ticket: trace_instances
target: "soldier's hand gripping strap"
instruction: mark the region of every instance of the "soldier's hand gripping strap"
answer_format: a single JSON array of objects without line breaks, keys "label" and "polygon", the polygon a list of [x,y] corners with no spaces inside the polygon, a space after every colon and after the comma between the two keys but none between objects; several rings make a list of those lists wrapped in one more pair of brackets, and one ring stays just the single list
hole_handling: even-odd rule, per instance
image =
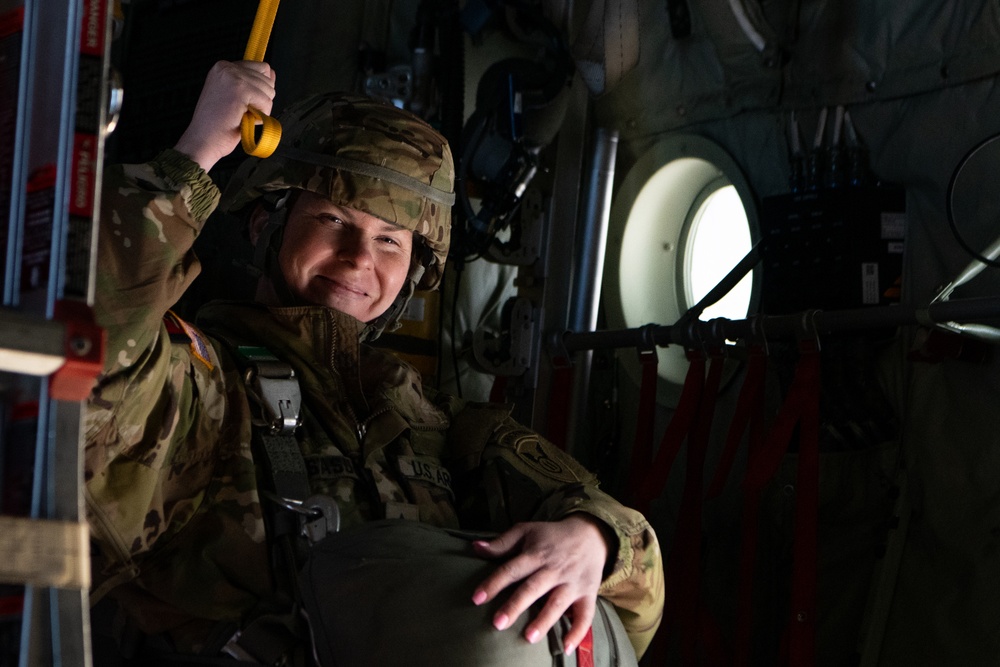
[{"label": "soldier's hand gripping strap", "polygon": [[470,541],[484,536],[446,530],[412,521],[386,519],[332,535],[313,546],[300,573],[300,590],[321,667],[349,667],[362,664],[415,667],[509,667],[636,666],[636,656],[613,606],[599,598],[592,628],[592,656],[583,656],[584,646],[567,656],[561,643],[569,622],[563,618],[539,643],[531,644],[524,639],[524,629],[536,608],[521,616],[510,628],[498,632],[490,622],[505,597],[476,607],[471,601],[471,593],[497,565],[474,555]]}]

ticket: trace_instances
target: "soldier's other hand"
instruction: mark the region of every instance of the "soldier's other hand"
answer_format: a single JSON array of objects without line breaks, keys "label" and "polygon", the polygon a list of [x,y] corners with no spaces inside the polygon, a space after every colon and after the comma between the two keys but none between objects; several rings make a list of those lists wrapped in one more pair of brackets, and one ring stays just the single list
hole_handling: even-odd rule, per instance
[{"label": "soldier's other hand", "polygon": [[473,542],[473,548],[483,557],[507,559],[474,591],[473,602],[478,605],[493,599],[506,588],[516,584],[516,588],[494,616],[494,625],[499,631],[507,628],[536,601],[547,595],[542,610],[526,625],[524,636],[532,644],[542,638],[564,613],[568,612],[572,626],[563,639],[567,654],[571,653],[584,638],[593,620],[597,595],[602,579],[609,548],[598,520],[584,513],[575,513],[558,522],[534,522],[518,524],[491,541]]},{"label": "soldier's other hand", "polygon": [[248,108],[253,107],[266,115],[270,114],[275,93],[275,73],[267,63],[252,61],[219,61],[212,67],[207,76],[189,125],[174,148],[190,157],[207,171],[220,159],[231,153],[240,141],[242,119]]}]

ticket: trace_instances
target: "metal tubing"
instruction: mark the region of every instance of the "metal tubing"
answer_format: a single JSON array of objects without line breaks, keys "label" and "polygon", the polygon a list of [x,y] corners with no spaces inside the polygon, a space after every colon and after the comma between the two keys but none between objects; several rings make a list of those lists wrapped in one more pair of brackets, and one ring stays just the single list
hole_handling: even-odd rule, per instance
[{"label": "metal tubing", "polygon": [[[586,205],[577,256],[570,314],[570,327],[591,331],[596,327],[602,284],[618,139],[618,131],[596,128]],[[566,440],[570,453],[582,459],[576,435],[583,427],[582,421],[586,413],[592,357],[592,351],[580,351],[574,358],[575,376]]]},{"label": "metal tubing", "polygon": [[596,325],[601,290],[611,202],[611,197],[618,141],[618,131],[596,128],[593,152],[582,231],[578,248],[569,325],[572,329],[591,331]]},{"label": "metal tubing", "polygon": [[757,336],[771,338],[865,330],[883,327],[963,321],[979,321],[1000,318],[1000,297],[982,297],[933,303],[925,308],[902,304],[884,307],[823,312],[819,310],[805,311],[791,315],[759,316],[742,320],[713,319],[707,322],[699,320],[684,326],[670,326],[650,324],[639,328],[611,331],[565,332],[559,342],[567,352],[586,350],[647,346],[651,343],[663,347],[671,345],[695,346]]},{"label": "metal tubing", "polygon": [[[571,86],[567,111],[558,135],[552,187],[553,192],[543,243],[543,261],[537,262],[531,272],[532,279],[544,286],[538,298],[541,302],[539,331],[551,336],[568,328],[572,286],[571,279],[573,254],[562,249],[575,247],[583,164],[583,147],[588,120],[589,102],[587,89],[577,72]],[[537,431],[544,433],[548,430],[549,403],[555,398],[551,395],[555,365],[538,363],[526,373],[521,385],[533,395],[518,398],[515,404],[515,417],[523,423],[528,423]],[[530,415],[518,414],[519,406],[530,407]],[[522,275],[527,274],[527,268],[518,272]]]}]

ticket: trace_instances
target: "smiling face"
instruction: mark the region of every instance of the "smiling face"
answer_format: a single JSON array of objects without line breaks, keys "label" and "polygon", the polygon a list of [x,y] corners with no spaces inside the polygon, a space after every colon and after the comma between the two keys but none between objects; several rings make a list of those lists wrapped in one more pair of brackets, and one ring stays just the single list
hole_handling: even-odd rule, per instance
[{"label": "smiling face", "polygon": [[[409,274],[413,237],[412,232],[355,209],[336,205],[325,198],[304,190],[299,194],[288,216],[278,257],[278,263],[288,289],[293,297],[302,301],[332,308],[350,315],[363,322],[369,322],[385,312],[394,301]],[[258,290],[258,300],[271,305],[282,305],[272,285],[265,278]]]}]

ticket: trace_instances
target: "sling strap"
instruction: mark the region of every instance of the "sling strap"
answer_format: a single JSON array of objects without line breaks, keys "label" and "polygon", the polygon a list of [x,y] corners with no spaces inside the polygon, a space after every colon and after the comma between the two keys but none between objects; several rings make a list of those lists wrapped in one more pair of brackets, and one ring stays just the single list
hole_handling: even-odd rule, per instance
[{"label": "sling strap", "polygon": [[763,407],[763,393],[767,361],[764,345],[750,346],[747,368],[719,462],[712,480],[706,492],[706,499],[716,498],[721,494],[732,469],[742,438],[749,428],[752,431],[759,423]]},{"label": "sling strap", "polygon": [[309,495],[308,477],[305,465],[294,434],[300,422],[301,394],[298,382],[290,365],[280,361],[263,347],[237,346],[235,350],[238,359],[244,367],[244,379],[251,402],[257,413],[254,420],[255,435],[259,437],[265,457],[263,462],[268,475],[271,488],[279,497],[293,501],[304,501]]},{"label": "sling strap", "polygon": [[[698,649],[714,653],[718,650],[717,641],[706,641],[702,635],[718,636],[715,624],[700,604],[701,579],[700,574],[704,465],[725,361],[722,348],[714,348],[710,351],[691,349],[687,351],[689,366],[681,396],[674,414],[665,431],[652,465],[636,492],[638,510],[648,512],[652,501],[660,496],[665,488],[674,462],[684,443],[688,443],[685,479],[674,542],[667,557],[666,578],[666,604],[663,623],[665,628],[680,627],[682,661],[684,665],[699,664]],[[653,650],[657,659],[665,659],[669,638],[664,635],[658,639]],[[714,665],[723,659],[714,654],[707,659]],[[706,361],[709,356],[711,360],[706,378]]]},{"label": "sling strap", "polygon": [[[725,360],[721,348],[709,351],[710,362],[688,443],[684,488],[679,513],[677,530],[670,560],[676,563],[673,576],[678,580],[677,611],[685,610],[679,617],[682,636],[681,649],[683,664],[692,667],[702,663],[698,653],[706,622],[710,620],[701,603],[701,557],[704,490],[704,470],[712,424]],[[714,647],[702,643],[700,647],[707,650]]]},{"label": "sling strap", "polygon": [[[767,362],[766,350],[761,343],[750,346],[747,369],[719,464],[706,496],[711,499],[720,495],[731,470],[740,443],[744,435],[748,433],[748,460],[753,460],[762,448],[765,434],[764,387]],[[751,663],[753,603],[753,585],[757,546],[757,525],[761,490],[744,486],[741,537],[738,571],[737,611],[732,663],[736,667],[749,667]]]},{"label": "sling strap", "polygon": [[648,514],[652,501],[659,497],[665,488],[673,463],[690,431],[696,415],[704,384],[705,372],[705,354],[698,350],[687,350],[689,365],[681,395],[673,416],[664,432],[654,459],[642,481],[634,492],[636,509],[644,514]]},{"label": "sling strap", "polygon": [[263,347],[238,345],[226,340],[241,368],[253,416],[252,446],[259,468],[259,490],[275,575],[282,590],[291,593],[292,612],[261,615],[230,637],[221,651],[236,659],[263,664],[297,664],[302,662],[301,647],[303,640],[299,619],[298,571],[306,549],[302,536],[311,544],[339,529],[339,510],[332,499],[311,494],[307,471],[295,434],[301,422],[301,391],[294,369]]},{"label": "sling strap", "polygon": [[567,452],[568,444],[567,439],[571,414],[570,407],[574,374],[574,369],[569,359],[565,358],[555,358],[553,362],[550,396],[556,398],[549,405],[549,411],[546,435],[550,441],[562,450]]},{"label": "sling strap", "polygon": [[800,357],[786,397],[758,455],[750,458],[744,484],[745,492],[757,494],[752,506],[753,516],[744,515],[747,522],[744,549],[756,543],[758,495],[776,473],[787,452],[795,427],[799,426],[799,440],[794,523],[792,585],[789,616],[786,628],[787,663],[793,667],[810,667],[816,664],[817,596],[819,449],[820,354],[818,341],[806,339],[799,344]]},{"label": "sling strap", "polygon": [[[281,125],[277,120],[252,107],[248,107],[241,121],[241,145],[248,155],[264,158],[269,157],[278,146],[281,136]],[[280,0],[260,0],[244,55],[244,61],[263,61],[278,6]],[[256,138],[256,122],[261,122],[261,136]]]},{"label": "sling strap", "polygon": [[634,441],[631,457],[627,486],[630,490],[638,489],[641,482],[650,469],[653,459],[653,433],[654,433],[658,356],[655,348],[641,348],[637,351],[641,370],[641,383]]}]

